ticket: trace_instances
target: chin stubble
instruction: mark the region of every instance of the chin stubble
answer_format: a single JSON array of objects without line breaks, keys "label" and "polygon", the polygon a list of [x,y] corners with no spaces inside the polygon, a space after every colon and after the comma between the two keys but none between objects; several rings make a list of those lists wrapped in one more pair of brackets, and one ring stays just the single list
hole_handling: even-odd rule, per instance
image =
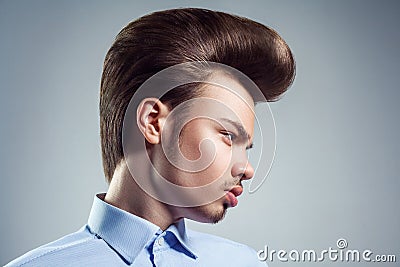
[{"label": "chin stubble", "polygon": [[229,204],[225,203],[223,205],[223,211],[220,211],[215,213],[211,216],[210,220],[213,224],[217,224],[219,222],[224,218],[227,211],[228,205]]}]

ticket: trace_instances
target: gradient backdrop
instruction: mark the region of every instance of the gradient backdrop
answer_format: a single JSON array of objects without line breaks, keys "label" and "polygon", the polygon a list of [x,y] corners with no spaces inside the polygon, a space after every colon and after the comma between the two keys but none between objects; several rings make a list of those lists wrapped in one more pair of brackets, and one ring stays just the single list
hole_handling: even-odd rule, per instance
[{"label": "gradient backdrop", "polygon": [[[231,210],[223,222],[214,226],[189,223],[192,228],[226,237],[249,245],[258,250],[267,245],[271,249],[299,250],[310,249],[320,250],[335,247],[337,238],[346,238],[350,249],[369,249],[378,254],[395,254],[400,262],[400,193],[400,156],[399,93],[400,3],[393,1],[219,1],[0,1],[0,169],[1,173],[0,204],[0,266],[31,249],[76,230],[85,224],[95,192],[106,191],[100,156],[98,110],[99,84],[104,57],[115,36],[129,21],[152,11],[176,7],[203,7],[243,15],[273,27],[284,37],[294,52],[298,68],[296,82],[281,101],[271,104],[277,127],[277,145],[276,158],[267,182],[254,194],[244,194],[240,199],[238,208]],[[274,261],[269,266],[397,266],[396,264],[312,263],[282,263]],[[226,257],[236,257],[227,251]]]}]

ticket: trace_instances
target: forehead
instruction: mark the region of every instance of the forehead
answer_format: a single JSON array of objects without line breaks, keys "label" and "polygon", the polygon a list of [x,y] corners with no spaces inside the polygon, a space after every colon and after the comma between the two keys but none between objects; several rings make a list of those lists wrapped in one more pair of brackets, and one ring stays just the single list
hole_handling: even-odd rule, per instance
[{"label": "forehead", "polygon": [[216,71],[208,78],[207,83],[203,88],[203,95],[206,95],[210,97],[223,99],[225,101],[230,101],[226,104],[243,104],[247,105],[250,109],[254,110],[254,102],[252,97],[246,88],[239,82],[237,78],[232,75],[221,70],[222,71]]},{"label": "forehead", "polygon": [[254,103],[253,99],[246,89],[246,88],[233,77],[227,74],[221,72],[217,72],[211,76],[201,90],[201,97],[210,99],[210,101],[202,101],[201,105],[197,105],[196,109],[207,109],[210,114],[220,122],[224,120],[227,121],[234,121],[240,124],[251,136],[253,132],[254,122]]}]

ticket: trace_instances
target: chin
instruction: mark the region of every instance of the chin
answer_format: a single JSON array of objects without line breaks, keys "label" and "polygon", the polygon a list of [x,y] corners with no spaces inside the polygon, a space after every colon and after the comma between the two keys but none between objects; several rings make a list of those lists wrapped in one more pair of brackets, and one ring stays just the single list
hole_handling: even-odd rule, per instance
[{"label": "chin", "polygon": [[221,200],[216,200],[218,201],[203,206],[191,208],[191,214],[187,218],[200,222],[205,223],[211,223],[215,224],[222,220],[225,216],[226,213],[229,206],[229,204],[224,202],[221,202]]},{"label": "chin", "polygon": [[227,205],[224,205],[222,210],[214,212],[214,213],[209,216],[209,221],[207,222],[215,224],[219,222],[224,218],[227,211]]}]

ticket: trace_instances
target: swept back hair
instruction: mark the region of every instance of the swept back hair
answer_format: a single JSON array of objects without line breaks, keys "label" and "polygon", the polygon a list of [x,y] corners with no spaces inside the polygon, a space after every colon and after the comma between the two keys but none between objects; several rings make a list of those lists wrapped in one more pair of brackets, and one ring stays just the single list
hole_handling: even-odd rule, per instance
[{"label": "swept back hair", "polygon": [[[155,12],[144,16],[130,23],[120,31],[105,58],[100,91],[100,129],[103,165],[106,178],[110,183],[118,163],[124,158],[122,144],[122,131],[125,112],[132,97],[140,86],[149,78],[158,72],[168,67],[185,62],[202,61],[221,63],[232,67],[246,74],[261,90],[267,101],[276,101],[288,88],[293,82],[295,75],[295,62],[290,49],[283,39],[273,30],[259,23],[246,18],[221,12],[195,8],[183,8]],[[196,95],[196,85],[188,85],[170,91],[160,99],[172,108]]]}]

